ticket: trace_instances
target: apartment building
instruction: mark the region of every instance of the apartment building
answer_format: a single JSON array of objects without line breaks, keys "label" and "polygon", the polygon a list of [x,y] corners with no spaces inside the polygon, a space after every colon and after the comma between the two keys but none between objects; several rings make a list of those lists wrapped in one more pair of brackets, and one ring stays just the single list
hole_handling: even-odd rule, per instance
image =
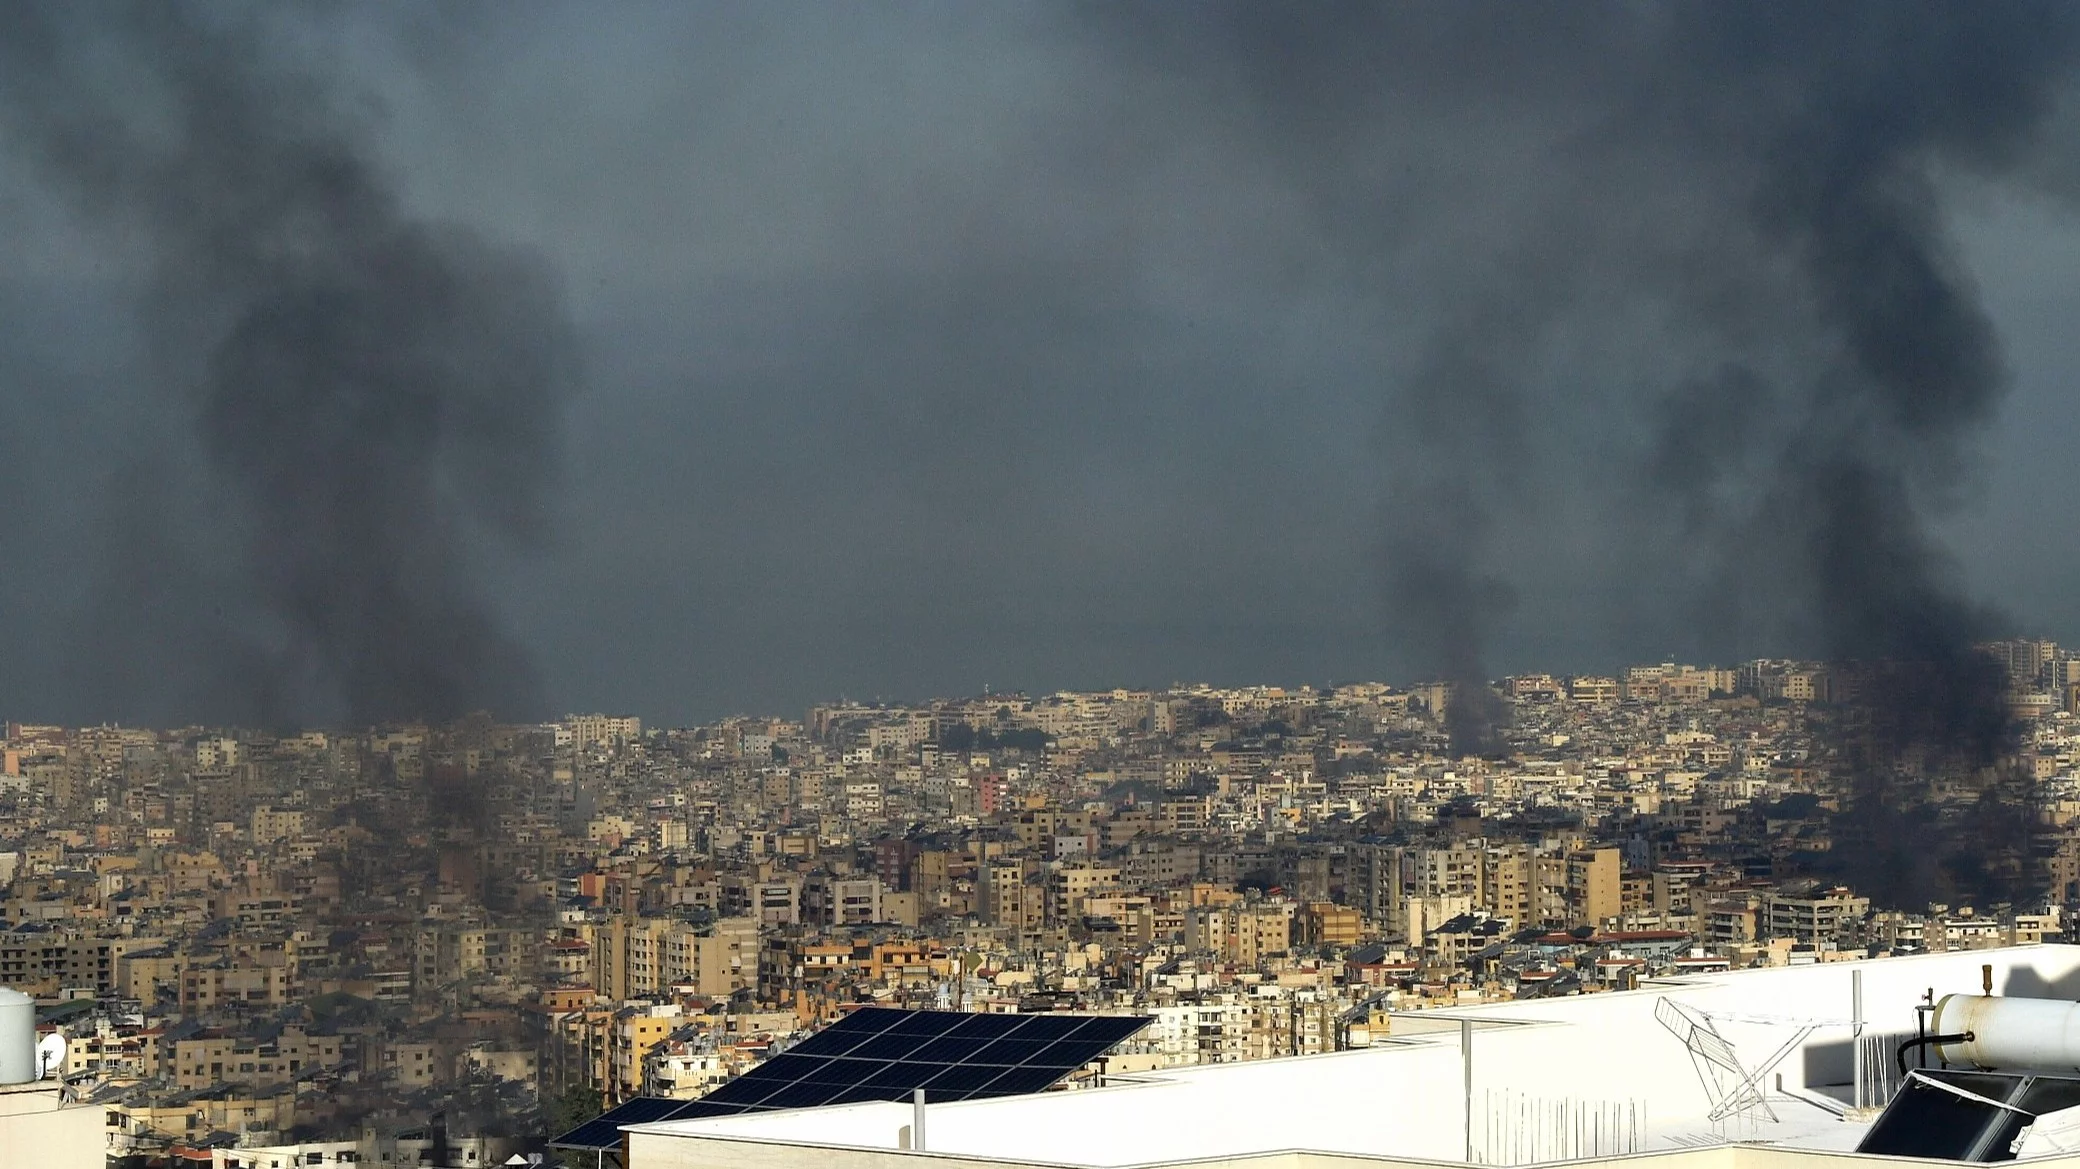
[{"label": "apartment building", "polygon": [[31,925],[0,932],[0,983],[46,997],[54,997],[65,987],[93,988],[97,993],[106,993],[114,983],[114,941],[74,931]]},{"label": "apartment building", "polygon": [[643,1093],[647,1064],[653,1052],[687,1021],[676,1003],[643,1007],[631,1007],[615,1012],[607,1037],[605,1090],[614,1099],[619,1100]]},{"label": "apartment building", "polygon": [[285,1005],[293,999],[293,968],[284,961],[268,962],[226,958],[184,968],[179,975],[178,1001],[184,1014],[197,1014],[219,1008],[233,1007],[248,1010]]},{"label": "apartment building", "polygon": [[591,982],[606,998],[617,1000],[657,996],[682,988],[701,995],[724,996],[755,983],[760,930],[757,921],[747,917],[724,918],[705,926],[670,918],[614,916],[593,930]]},{"label": "apartment building", "polygon": [[1570,925],[1599,926],[1623,913],[1622,857],[1617,848],[1598,848],[1572,851],[1565,858],[1567,912]]},{"label": "apartment building", "polygon": [[542,939],[539,931],[514,927],[494,927],[477,924],[443,924],[423,927],[417,932],[413,968],[416,989],[423,993],[459,980],[478,975],[519,975],[540,968]]},{"label": "apartment building", "polygon": [[260,1085],[288,1082],[307,1069],[332,1067],[342,1063],[343,1042],[340,1036],[308,1033],[300,1028],[285,1028],[270,1038],[210,1032],[161,1044],[168,1064],[164,1072],[181,1089],[201,1089],[229,1081]]},{"label": "apartment building", "polygon": [[1870,908],[1869,898],[1854,895],[1844,887],[1814,889],[1801,893],[1774,891],[1768,895],[1765,908],[1768,937],[1789,938],[1801,943],[1815,944],[1833,941],[1843,936],[1847,926],[1862,919]]},{"label": "apartment building", "polygon": [[807,878],[802,885],[801,913],[805,922],[829,926],[856,926],[886,920],[883,910],[883,887],[881,879],[875,876],[842,877],[820,874]]},{"label": "apartment building", "polygon": [[721,881],[722,913],[730,917],[750,917],[765,925],[793,925],[802,922],[802,877],[795,874],[778,874],[763,878],[742,874],[731,874]]},{"label": "apartment building", "polygon": [[642,720],[636,717],[589,714],[590,715],[567,715],[562,726],[568,731],[569,745],[581,751],[597,746],[609,746],[639,738],[642,733]]},{"label": "apartment building", "polygon": [[1212,954],[1224,961],[1250,965],[1290,952],[1296,906],[1290,902],[1246,902],[1220,906],[1195,907],[1185,914],[1184,944],[1187,951]]}]

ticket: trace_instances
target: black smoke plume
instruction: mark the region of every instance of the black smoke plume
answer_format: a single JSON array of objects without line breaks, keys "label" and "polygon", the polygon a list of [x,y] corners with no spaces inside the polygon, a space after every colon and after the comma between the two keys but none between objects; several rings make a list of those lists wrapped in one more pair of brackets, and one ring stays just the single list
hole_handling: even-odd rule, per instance
[{"label": "black smoke plume", "polygon": [[[2068,12],[2031,7],[1905,7],[1770,14],[1709,6],[1687,11],[1676,32],[1692,42],[1703,85],[1683,101],[1713,132],[1705,142],[1740,159],[1732,205],[1779,264],[1810,320],[1796,344],[1811,357],[1777,377],[1768,393],[1786,425],[1773,434],[1719,439],[1759,474],[1761,504],[1733,527],[1703,531],[1712,546],[1745,550],[1757,515],[1788,545],[1782,564],[1799,575],[1845,711],[1848,816],[1839,826],[1842,872],[1886,903],[1909,905],[1939,897],[2029,893],[2029,813],[2010,790],[2003,832],[1991,837],[1935,815],[1949,788],[1987,790],[2012,742],[2003,671],[1972,644],[1999,631],[1998,618],[1962,596],[1927,532],[1927,514],[1953,501],[1977,432],[1993,415],[2008,385],[1998,342],[1943,225],[1940,179],[2007,177],[2035,151],[2057,88],[2071,77],[2074,41]],[[1703,477],[1670,485],[1677,495],[1722,488]]]},{"label": "black smoke plume", "polygon": [[[314,71],[288,66],[273,19],[296,20],[297,11],[144,3],[81,5],[20,3],[0,11],[0,137],[119,253],[140,258],[141,318],[155,389],[178,395],[224,509],[216,519],[230,563],[214,574],[220,627],[195,640],[218,647],[181,666],[188,679],[237,678],[223,692],[189,697],[188,710],[277,722],[451,717],[481,705],[522,716],[540,709],[528,657],[496,620],[470,566],[484,543],[525,545],[540,536],[557,459],[560,407],[574,380],[574,346],[553,279],[533,257],[411,213],[375,158],[372,118]],[[126,562],[116,574],[150,581],[155,566]]]},{"label": "black smoke plume", "polygon": [[[1490,652],[1519,598],[1543,583],[1503,569],[1512,540],[1534,541],[1557,496],[1600,490],[1611,506],[1598,528],[1631,533],[1608,575],[1692,581],[1704,646],[1792,645],[1834,661],[1852,809],[1842,827],[1846,871],[1883,902],[2026,887],[2027,816],[1996,767],[2012,741],[2000,672],[1972,648],[2000,630],[1999,617],[1961,595],[1928,523],[1958,502],[1972,470],[1973,444],[2008,386],[1998,343],[1946,229],[1946,196],[1963,184],[2020,184],[2058,143],[2046,127],[2074,78],[2074,10],[2059,4],[1621,5],[1228,5],[1187,27],[1156,8],[1132,8],[1121,43],[1228,103],[1230,131],[1307,193],[1315,228],[1334,245],[1355,296],[1375,298],[1412,357],[1382,382],[1391,410],[1386,544],[1393,624],[1421,670],[1474,691],[1494,670]],[[1962,837],[1937,809],[1994,788],[2006,827],[1996,839]],[[1499,703],[1453,704],[1454,749],[1491,745]]]}]

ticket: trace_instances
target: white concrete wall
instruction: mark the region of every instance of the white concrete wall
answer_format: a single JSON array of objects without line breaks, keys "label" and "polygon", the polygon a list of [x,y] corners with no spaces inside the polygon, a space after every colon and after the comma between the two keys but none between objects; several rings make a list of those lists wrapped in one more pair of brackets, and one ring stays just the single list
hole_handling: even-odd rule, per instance
[{"label": "white concrete wall", "polygon": [[104,1113],[101,1108],[75,1105],[60,1108],[55,1085],[25,1091],[26,1086],[0,1090],[0,1169],[103,1169],[106,1158],[106,1138],[103,1127]]},{"label": "white concrete wall", "polygon": [[[940,1154],[778,1145],[716,1137],[694,1138],[632,1131],[630,1169],[795,1169],[807,1163],[822,1169],[1058,1169],[1030,1161],[973,1159]],[[1930,1163],[1913,1159],[1741,1144],[1730,1144],[1574,1162],[1575,1166],[1608,1165],[1616,1169],[1910,1169]],[[1244,1157],[1199,1159],[1164,1163],[1161,1169],[1438,1169],[1459,1163],[1428,1160],[1366,1157],[1306,1151],[1290,1151]],[[2034,1169],[2080,1169],[2080,1156],[2071,1155],[2020,1162]],[[1135,1169],[1158,1169],[1153,1164]]]}]

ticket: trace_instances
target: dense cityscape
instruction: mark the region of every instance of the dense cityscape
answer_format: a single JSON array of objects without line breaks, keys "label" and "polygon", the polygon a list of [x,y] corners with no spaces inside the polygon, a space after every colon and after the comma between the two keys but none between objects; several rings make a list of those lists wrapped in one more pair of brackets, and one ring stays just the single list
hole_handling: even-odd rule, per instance
[{"label": "dense cityscape", "polygon": [[2051,3],[1044,2],[355,4],[237,0],[0,2],[0,517],[0,1015],[0,1169],[1897,1169],[1902,1163],[2080,1168],[2080,543],[2058,537],[2079,428],[2080,5]]},{"label": "dense cityscape", "polygon": [[[1662,976],[2056,940],[2080,875],[2080,657],[2041,640],[1981,646],[2006,673],[2016,769],[2029,776],[2027,871],[2006,900],[1905,903],[1845,882],[1831,855],[1847,830],[1840,669],[1810,662],[1633,666],[1617,676],[1500,679],[1501,747],[1482,758],[1449,752],[1450,686],[1377,684],[986,695],[911,705],[830,703],[796,720],[742,717],[676,730],[603,714],[515,726],[481,715],[448,724],[277,734],[231,729],[8,726],[0,794],[0,980],[37,997],[44,1031],[65,1036],[68,1075],[103,1112],[114,1164],[250,1150],[410,1157],[440,1141],[488,1164],[637,1095],[693,1099],[861,1003],[961,1010],[1135,1013],[1155,1021],[1108,1057],[1113,1073],[1363,1048],[1413,1009],[1606,992]],[[1937,821],[1983,802],[1971,776],[1935,777]]]}]

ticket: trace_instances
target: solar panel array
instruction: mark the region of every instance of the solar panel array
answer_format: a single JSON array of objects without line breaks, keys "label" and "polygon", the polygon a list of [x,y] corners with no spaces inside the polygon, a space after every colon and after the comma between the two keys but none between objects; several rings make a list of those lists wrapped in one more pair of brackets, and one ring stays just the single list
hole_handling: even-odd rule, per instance
[{"label": "solar panel array", "polygon": [[617,1149],[621,1142],[620,1125],[643,1123],[667,1119],[680,1108],[685,1106],[685,1101],[651,1097],[637,1097],[552,1140],[552,1147],[591,1149]]},{"label": "solar panel array", "polygon": [[2008,1073],[1968,1072],[1955,1069],[1915,1069],[1856,1148],[1856,1152],[1968,1162],[2015,1160],[2021,1135],[2042,1115],[2080,1106],[2080,1079]]},{"label": "solar panel array", "polygon": [[857,1011],[693,1102],[638,1097],[555,1139],[552,1146],[579,1149],[618,1148],[621,1125],[872,1101],[907,1101],[922,1087],[928,1104],[1038,1092],[1092,1061],[1148,1023],[1147,1017],[1052,1014],[1011,1015],[870,1008]]}]

